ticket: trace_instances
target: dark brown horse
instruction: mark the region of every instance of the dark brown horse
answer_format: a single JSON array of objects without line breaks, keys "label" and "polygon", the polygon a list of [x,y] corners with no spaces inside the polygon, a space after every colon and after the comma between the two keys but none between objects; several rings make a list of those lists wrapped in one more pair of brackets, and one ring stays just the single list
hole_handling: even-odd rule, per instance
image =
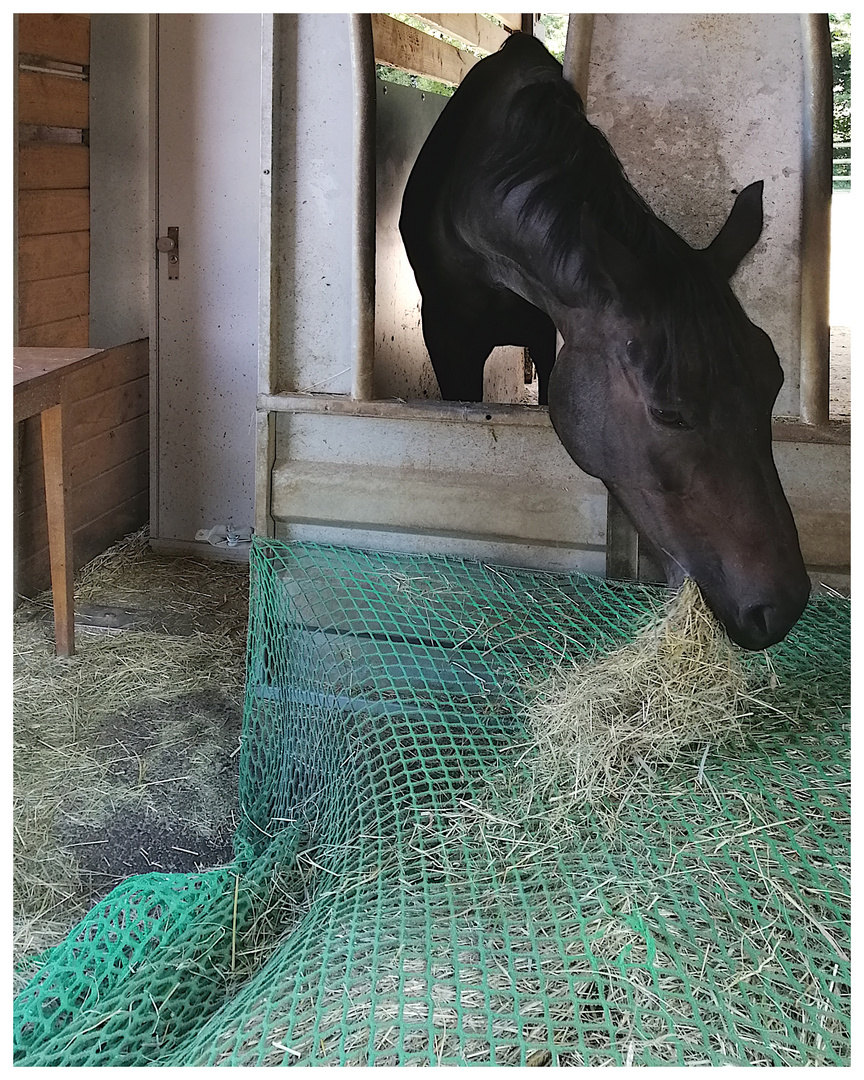
[{"label": "dark brown horse", "polygon": [[[399,228],[422,295],[423,336],[444,398],[481,401],[484,362],[495,345],[527,346],[537,369],[541,403],[548,403],[552,423],[566,450],[583,470],[601,479],[658,552],[671,585],[691,576],[734,641],[751,650],[782,640],[799,617],[810,594],[797,534],[771,455],[771,412],[784,375],[769,337],[746,317],[728,281],[762,231],[762,182],[741,191],[725,224],[707,249],[695,250],[653,214],[629,183],[605,136],[587,121],[580,97],[563,78],[561,66],[535,38],[515,33],[498,52],[475,65],[444,109],[418,157],[405,190]],[[555,357],[555,328],[565,343]]]}]

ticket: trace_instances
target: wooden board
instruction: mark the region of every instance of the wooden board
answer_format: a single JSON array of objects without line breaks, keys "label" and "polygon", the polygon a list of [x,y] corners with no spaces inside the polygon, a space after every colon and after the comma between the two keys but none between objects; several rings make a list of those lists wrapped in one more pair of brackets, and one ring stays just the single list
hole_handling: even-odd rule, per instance
[{"label": "wooden board", "polygon": [[53,402],[61,398],[73,406],[103,392],[145,378],[149,372],[148,351],[142,348],[139,341],[105,350],[91,348],[71,349],[38,348],[32,356],[21,356],[29,350],[15,350],[15,359],[13,381],[15,388],[14,413],[16,418],[32,415],[34,411],[43,407],[42,401]]},{"label": "wooden board", "polygon": [[17,41],[19,53],[47,58],[61,62],[83,66],[89,65],[90,39],[90,16],[86,14],[49,14],[23,13],[18,15],[18,30]]},{"label": "wooden board", "polygon": [[438,30],[466,44],[478,47],[488,53],[496,51],[510,35],[506,31],[481,15],[476,13],[469,14],[461,13],[443,13],[431,14],[421,13],[416,17]]},{"label": "wooden board", "polygon": [[62,320],[87,313],[89,309],[89,273],[32,281],[20,281],[18,293],[19,327],[30,328],[57,320]]},{"label": "wooden board", "polygon": [[19,193],[18,210],[18,236],[41,235],[56,233],[88,231],[90,223],[90,208],[89,191],[85,189],[49,190],[23,191]]},{"label": "wooden board", "polygon": [[84,145],[26,144],[19,147],[18,166],[18,191],[44,189],[81,189],[89,187],[89,147]]},{"label": "wooden board", "polygon": [[458,85],[464,76],[478,61],[479,57],[467,51],[463,51],[383,14],[372,14],[373,43],[376,62],[404,70],[412,74],[426,76],[449,85]]},{"label": "wooden board", "polygon": [[[113,427],[107,439],[99,435],[94,438],[74,443],[69,452],[70,481],[73,488],[88,482],[148,449],[149,415],[146,413]],[[22,500],[18,509],[38,506],[43,498],[41,490],[41,434],[37,431],[29,434],[21,450],[22,459],[19,475],[22,491]]]},{"label": "wooden board", "polygon": [[87,128],[89,123],[89,83],[82,80],[27,71],[20,71],[18,86],[18,123],[82,129]]},{"label": "wooden board", "polygon": [[522,26],[522,13],[506,14],[495,13],[495,17],[501,21],[506,26],[515,31],[520,31]]},{"label": "wooden board", "polygon": [[89,340],[89,314],[74,317],[70,319],[60,320],[30,328],[19,330],[18,343],[20,347],[51,347],[56,346],[83,347],[87,345]]},{"label": "wooden board", "polygon": [[[69,497],[70,512],[73,520],[73,532],[83,524],[98,519],[115,507],[147,489],[149,484],[149,450],[145,450],[141,454],[97,475],[79,486],[70,488]],[[40,487],[37,494],[29,493],[27,500],[19,499],[21,551],[27,553],[47,545],[48,531],[45,513],[44,493],[42,489],[40,476]]]},{"label": "wooden board", "polygon": [[92,438],[96,435],[109,432],[116,426],[149,411],[149,379],[145,376],[133,382],[110,388],[73,405],[70,410],[77,438],[82,440]]},{"label": "wooden board", "polygon": [[[118,539],[140,528],[148,520],[149,490],[144,490],[127,499],[119,505],[110,507],[105,513],[95,520],[86,522],[73,530],[74,566],[76,570],[105,550]],[[45,588],[49,580],[48,551],[46,543],[40,543],[33,537],[29,542],[21,532],[19,551],[26,552],[17,567],[16,589],[20,595],[31,596]]]},{"label": "wooden board", "polygon": [[85,231],[21,237],[19,241],[18,258],[18,271],[19,283],[89,273],[89,233]]},{"label": "wooden board", "polygon": [[[19,346],[84,346],[89,340],[89,239],[90,213],[89,188],[90,157],[84,134],[89,125],[89,87],[90,15],[27,13],[16,16],[19,63],[16,117],[20,142],[17,158],[18,302],[16,317]],[[63,72],[25,69],[29,67],[63,67]]]}]

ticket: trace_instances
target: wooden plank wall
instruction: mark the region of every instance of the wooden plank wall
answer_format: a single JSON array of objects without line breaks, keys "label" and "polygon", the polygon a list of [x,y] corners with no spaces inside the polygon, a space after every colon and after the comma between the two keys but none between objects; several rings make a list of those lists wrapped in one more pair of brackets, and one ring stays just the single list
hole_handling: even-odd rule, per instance
[{"label": "wooden plank wall", "polygon": [[[502,26],[481,14],[447,13],[412,14],[414,19],[424,24],[424,29],[419,29],[385,14],[372,14],[373,41],[376,63],[404,70],[413,75],[426,76],[448,85],[458,85],[466,73],[484,55],[497,50],[511,31],[521,29],[523,16],[519,14],[495,14]],[[460,48],[439,37],[437,32],[470,48]]]},{"label": "wooden plank wall", "polygon": [[19,346],[87,346],[88,340],[89,292],[89,52],[90,20],[88,15],[20,14],[18,18],[18,341]]},{"label": "wooden plank wall", "polygon": [[[90,16],[85,14],[18,14],[17,21],[18,72],[17,117],[18,136],[17,211],[18,281],[17,345],[44,347],[86,347],[89,343],[90,206],[89,111]],[[149,517],[148,346],[146,340],[118,347],[73,378],[70,447],[72,479],[70,497],[76,570],[121,537],[145,524]],[[16,434],[15,587],[20,595],[32,595],[50,586],[39,417],[19,423]]]}]

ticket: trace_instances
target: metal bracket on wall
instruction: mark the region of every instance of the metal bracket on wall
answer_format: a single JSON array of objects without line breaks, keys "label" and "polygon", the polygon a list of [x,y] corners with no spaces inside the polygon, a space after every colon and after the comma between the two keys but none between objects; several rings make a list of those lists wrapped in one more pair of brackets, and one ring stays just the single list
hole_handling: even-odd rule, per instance
[{"label": "metal bracket on wall", "polygon": [[158,251],[164,253],[168,253],[168,271],[167,276],[169,280],[179,279],[179,227],[169,227],[167,230],[167,236],[157,238],[156,245]]},{"label": "metal bracket on wall", "polygon": [[230,521],[228,525],[216,525],[209,529],[202,529],[197,531],[195,537],[196,541],[204,541],[214,546],[220,546],[235,547],[241,544],[249,544],[254,533],[254,528],[250,527],[236,528]]}]

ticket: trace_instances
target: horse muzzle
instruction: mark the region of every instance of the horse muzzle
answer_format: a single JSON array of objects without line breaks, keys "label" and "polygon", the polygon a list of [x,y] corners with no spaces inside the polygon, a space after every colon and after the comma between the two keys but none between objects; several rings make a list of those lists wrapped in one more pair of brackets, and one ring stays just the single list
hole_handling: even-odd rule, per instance
[{"label": "horse muzzle", "polygon": [[801,616],[809,598],[811,585],[797,546],[794,553],[786,552],[787,558],[767,574],[754,569],[724,572],[722,564],[712,559],[707,565],[685,567],[682,562],[670,557],[662,558],[669,585],[677,589],[687,576],[696,581],[708,606],[736,645],[748,650],[759,651],[783,640]]},{"label": "horse muzzle", "polygon": [[745,587],[737,598],[722,589],[717,593],[708,583],[700,585],[707,604],[725,628],[732,642],[745,649],[755,651],[765,649],[783,640],[797,622],[804,610],[810,594],[810,582],[802,563],[800,569],[784,578],[781,584],[761,588]]},{"label": "horse muzzle", "polygon": [[731,639],[742,648],[756,651],[764,649],[783,640],[801,616],[806,605],[810,589],[809,578],[806,584],[806,590],[802,589],[798,597],[785,601],[753,604],[744,609],[736,620],[731,620],[726,623],[726,629]]}]

